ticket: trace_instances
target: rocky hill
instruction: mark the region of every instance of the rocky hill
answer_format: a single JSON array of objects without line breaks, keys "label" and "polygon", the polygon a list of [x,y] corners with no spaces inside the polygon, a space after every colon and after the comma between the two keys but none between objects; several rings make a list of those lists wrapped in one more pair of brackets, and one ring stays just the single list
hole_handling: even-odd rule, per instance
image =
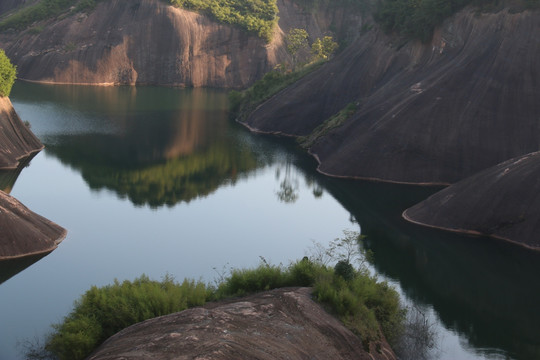
[{"label": "rocky hill", "polygon": [[[421,184],[445,184],[452,183],[510,158],[538,150],[540,146],[538,122],[540,115],[540,40],[540,10],[512,13],[507,9],[494,13],[477,13],[473,8],[467,8],[442,23],[428,44],[384,34],[377,26],[364,34],[332,61],[263,104],[245,121],[248,126],[256,131],[301,136],[309,135],[319,126],[319,136],[309,150],[320,162],[319,171],[335,176]],[[325,121],[348,105],[357,110],[339,126],[324,130]]]},{"label": "rocky hill", "polygon": [[[8,97],[0,97],[0,169],[12,169],[3,172],[0,181],[0,260],[11,259],[50,252],[56,248],[58,244],[66,235],[66,230],[39,215],[35,214],[14,198],[4,192],[12,187],[12,177],[16,177],[20,171],[21,161],[38,152],[44,147],[41,143],[21,120],[14,110]],[[4,274],[1,270],[0,281],[5,280]]]},{"label": "rocky hill", "polygon": [[40,151],[44,148],[41,143],[29,129],[27,126],[25,126],[15,111],[8,97],[0,97],[0,169],[14,169],[18,167],[20,160]]},{"label": "rocky hill", "polygon": [[483,171],[457,183],[435,194],[421,203],[406,210],[403,215],[407,220],[424,225],[459,232],[487,235],[511,241],[530,248],[540,250],[540,240],[538,236],[540,229],[540,151],[520,157],[515,158]]},{"label": "rocky hill", "polygon": [[0,45],[18,68],[19,79],[55,83],[96,84],[156,84],[161,85],[230,88],[244,88],[258,79],[277,64],[291,61],[284,42],[284,37],[291,27],[306,29],[313,38],[320,37],[331,28],[338,32],[350,26],[357,27],[359,22],[356,16],[340,8],[315,13],[307,12],[290,0],[279,0],[279,26],[275,28],[272,42],[268,44],[262,39],[233,26],[220,24],[208,17],[197,13],[176,8],[160,0],[109,0],[99,2],[96,8],[89,13],[68,14],[42,22],[22,32],[7,30],[0,34]]},{"label": "rocky hill", "polygon": [[206,359],[211,360],[244,359],[270,360],[281,359],[331,359],[338,360],[342,359],[391,360],[396,358],[386,341],[373,345],[368,354],[363,348],[362,341],[342,324],[311,299],[309,288],[285,288],[262,293],[235,300],[208,304],[203,307],[190,309],[185,311],[148,320],[126,328],[110,338],[87,359],[92,360],[125,359],[178,359],[180,353],[182,359]]},{"label": "rocky hill", "polygon": [[55,249],[59,243],[63,240],[66,235],[66,230],[52,222],[38,215],[31,211],[14,198],[1,191],[0,192],[0,260],[12,259],[36,254],[47,253]]}]

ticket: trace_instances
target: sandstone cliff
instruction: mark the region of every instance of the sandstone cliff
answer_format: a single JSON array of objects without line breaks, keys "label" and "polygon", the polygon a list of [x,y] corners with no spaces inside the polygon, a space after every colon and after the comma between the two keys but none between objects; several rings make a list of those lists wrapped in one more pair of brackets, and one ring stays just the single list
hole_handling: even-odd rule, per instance
[{"label": "sandstone cliff", "polygon": [[175,8],[160,0],[107,0],[99,3],[95,10],[88,14],[81,13],[41,23],[38,31],[28,30],[22,33],[6,32],[0,35],[0,45],[18,68],[19,78],[41,82],[87,84],[156,84],[160,85],[229,88],[245,88],[279,63],[291,61],[283,40],[290,27],[306,28],[312,37],[320,37],[332,27],[346,36],[345,26],[357,23],[355,16],[337,8],[321,16],[306,12],[289,0],[279,0],[280,20],[273,41],[269,44],[257,37],[232,26],[220,24],[201,14]]},{"label": "sandstone cliff", "polygon": [[54,223],[38,215],[31,211],[14,198],[0,190],[0,260],[10,259],[50,252],[56,248],[66,235],[66,230]]},{"label": "sandstone cliff", "polygon": [[361,339],[351,332],[310,298],[310,288],[290,288],[275,290],[227,302],[220,302],[153,319],[128,327],[110,338],[88,358],[92,360],[120,359],[179,359],[206,359],[210,360],[243,359],[273,360],[278,359],[304,359],[337,360],[342,359],[391,360],[396,358],[386,341],[373,345],[369,353],[364,351]]},{"label": "sandstone cliff", "polygon": [[376,28],[363,35],[332,61],[260,106],[245,123],[258,131],[288,134],[297,136],[310,134],[315,128],[350,103],[356,104],[357,110],[343,125],[329,130],[314,143],[310,150],[320,162],[319,171],[330,175],[408,183],[452,183],[510,158],[538,150],[540,146],[538,120],[540,116],[540,40],[540,11],[484,13],[479,15],[469,8],[448,19],[436,32],[429,45],[385,35]]},{"label": "sandstone cliff", "polygon": [[538,235],[540,231],[540,151],[520,157],[515,158],[483,171],[457,183],[435,194],[426,200],[406,210],[403,215],[407,220],[424,225],[459,232],[487,235],[511,241],[530,248],[540,250],[540,239]]},{"label": "sandstone cliff", "polygon": [[44,147],[41,143],[22,121],[16,113],[8,97],[0,97],[0,169],[16,169],[20,160],[33,154],[40,151]]}]

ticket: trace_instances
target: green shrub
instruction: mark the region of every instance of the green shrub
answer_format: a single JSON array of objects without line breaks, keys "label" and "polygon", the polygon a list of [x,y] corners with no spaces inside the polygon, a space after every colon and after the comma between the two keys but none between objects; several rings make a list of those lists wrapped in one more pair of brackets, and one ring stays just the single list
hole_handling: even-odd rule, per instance
[{"label": "green shrub", "polygon": [[233,91],[229,94],[231,116],[236,117],[241,120],[248,116],[259,104],[268,99],[283,89],[297,81],[304,76],[320,67],[323,63],[321,60],[308,65],[297,71],[292,72],[288,72],[282,67],[265,74],[262,79],[258,80],[249,88],[241,92]]},{"label": "green shrub", "polygon": [[278,11],[276,0],[169,0],[170,4],[174,6],[204,13],[223,23],[235,25],[255,34],[269,42],[271,39],[274,26],[278,19],[277,15]]},{"label": "green shrub", "polygon": [[5,53],[4,50],[0,49],[0,96],[9,96],[13,85],[16,78],[16,67],[12,64],[10,60]]},{"label": "green shrub", "polygon": [[144,275],[132,282],[128,281],[120,282],[116,281],[111,285],[99,288],[94,286],[89,290],[75,303],[74,310],[66,317],[62,323],[53,326],[54,332],[46,342],[45,349],[60,359],[67,359],[71,360],[82,359],[109,337],[128,326],[147,319],[184,310],[190,307],[201,305],[205,303],[211,292],[204,283],[185,280],[182,284],[176,283],[172,278],[167,276],[160,282],[151,280]]},{"label": "green shrub", "polygon": [[349,281],[353,279],[356,275],[354,267],[348,262],[348,261],[342,260],[335,265],[334,269],[335,273],[337,276],[341,276],[345,281]]},{"label": "green shrub", "polygon": [[400,306],[398,293],[385,283],[377,282],[376,278],[370,277],[366,272],[356,272],[352,279],[347,280],[335,273],[319,278],[314,287],[314,294],[319,302],[327,305],[344,323],[348,327],[360,336],[366,346],[372,341],[380,340],[380,330],[391,343],[400,335],[405,313]]}]

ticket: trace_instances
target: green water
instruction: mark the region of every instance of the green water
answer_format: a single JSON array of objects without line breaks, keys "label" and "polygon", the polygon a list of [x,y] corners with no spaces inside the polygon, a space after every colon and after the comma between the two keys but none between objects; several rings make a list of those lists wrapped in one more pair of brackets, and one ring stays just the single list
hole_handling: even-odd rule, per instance
[{"label": "green water", "polygon": [[74,300],[92,285],[105,285],[116,279],[132,279],[144,273],[155,279],[168,273],[179,279],[187,277],[211,282],[228,268],[257,266],[260,256],[278,265],[304,256],[314,241],[326,244],[347,229],[361,231],[374,255],[373,270],[393,284],[408,302],[426,311],[439,335],[438,348],[430,354],[436,359],[540,359],[540,315],[535,309],[540,300],[540,255],[491,239],[458,236],[415,226],[400,219],[401,211],[431,194],[438,189],[332,179],[316,174],[314,161],[289,142],[265,136],[256,136],[229,120],[227,98],[224,92],[198,89],[48,86],[16,83],[11,98],[16,110],[47,147],[19,172],[0,173],[0,184],[29,208],[69,229],[68,236],[56,251],[45,257],[0,264],[0,360],[17,359],[20,348],[16,343],[40,337],[69,311]]}]

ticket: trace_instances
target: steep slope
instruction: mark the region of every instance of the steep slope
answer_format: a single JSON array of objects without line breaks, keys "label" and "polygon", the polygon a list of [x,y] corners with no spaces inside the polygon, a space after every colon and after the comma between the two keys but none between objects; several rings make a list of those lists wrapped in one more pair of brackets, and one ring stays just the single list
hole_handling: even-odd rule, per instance
[{"label": "steep slope", "polygon": [[9,11],[24,3],[28,1],[29,0],[2,0],[0,3],[0,16]]},{"label": "steep slope", "polygon": [[16,113],[8,97],[0,97],[0,169],[16,169],[21,159],[29,156],[34,153],[38,152],[44,147],[41,143],[21,120]]},{"label": "steep slope", "polygon": [[329,175],[409,183],[452,183],[510,158],[538,150],[540,146],[539,118],[540,108],[540,11],[528,11],[516,14],[505,10],[495,13],[477,14],[471,9],[465,9],[448,20],[436,32],[430,44],[423,44],[385,35],[376,28],[362,36],[334,60],[260,106],[245,122],[257,131],[289,134],[297,136],[306,135],[350,103],[356,103],[357,111],[341,126],[327,131],[310,149],[320,162],[319,170]]},{"label": "steep slope", "polygon": [[538,235],[540,231],[540,151],[507,161],[483,171],[457,183],[433,195],[426,200],[406,210],[403,214],[404,218],[414,223],[453,231],[486,235],[511,241],[530,248],[540,250],[540,239]]},{"label": "steep slope", "polygon": [[181,353],[181,358],[190,359],[297,359],[372,359],[390,360],[396,358],[386,341],[373,346],[369,353],[363,350],[362,341],[342,324],[311,299],[309,288],[288,288],[275,290],[227,302],[210,303],[202,307],[156,318],[128,327],[110,338],[88,358],[94,360],[117,359],[177,359]]},{"label": "steep slope", "polygon": [[55,249],[59,243],[63,240],[66,235],[66,230],[52,222],[31,211],[14,198],[0,190],[0,260],[10,259],[49,252]]},{"label": "steep slope", "polygon": [[337,8],[320,17],[306,12],[289,0],[279,0],[280,21],[271,44],[236,27],[220,24],[205,16],[192,12],[175,8],[160,0],[107,0],[99,3],[94,11],[89,14],[80,13],[42,23],[32,29],[19,33],[7,31],[0,35],[0,45],[18,67],[19,79],[56,83],[97,84],[152,84],[201,87],[245,88],[279,63],[290,61],[283,39],[290,27],[303,27],[314,37],[319,37],[331,27],[333,21],[346,27],[355,16]]}]

